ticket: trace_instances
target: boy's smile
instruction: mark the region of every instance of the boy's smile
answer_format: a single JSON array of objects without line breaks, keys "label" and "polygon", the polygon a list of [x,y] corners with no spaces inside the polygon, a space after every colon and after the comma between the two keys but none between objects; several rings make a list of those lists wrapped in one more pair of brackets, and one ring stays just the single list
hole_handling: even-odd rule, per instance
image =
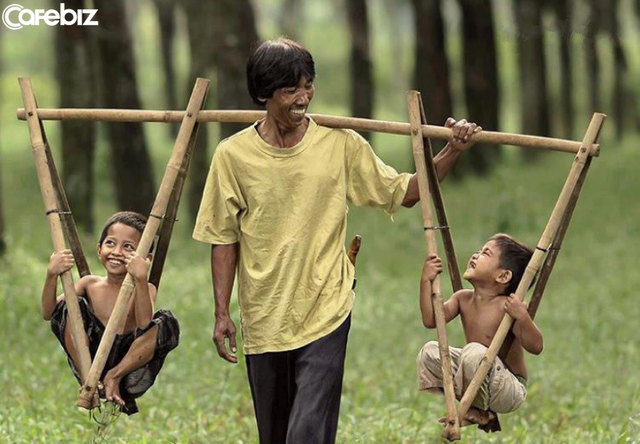
[{"label": "boy's smile", "polygon": [[108,273],[118,275],[126,274],[126,263],[124,259],[136,251],[141,235],[136,229],[127,225],[120,223],[115,223],[109,229],[106,236],[101,245],[98,245],[98,255],[101,262]]}]

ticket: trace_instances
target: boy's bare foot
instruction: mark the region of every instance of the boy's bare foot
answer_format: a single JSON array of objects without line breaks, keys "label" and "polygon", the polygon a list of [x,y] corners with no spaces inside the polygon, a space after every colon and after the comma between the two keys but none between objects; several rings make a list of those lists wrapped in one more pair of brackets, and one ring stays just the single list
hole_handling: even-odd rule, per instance
[{"label": "boy's bare foot", "polygon": [[[460,423],[460,427],[470,426],[471,425],[476,424],[474,423],[469,421],[468,419],[464,418]],[[443,418],[439,418],[438,421],[443,427],[445,426],[448,420],[448,417],[441,417]]]},{"label": "boy's bare foot", "polygon": [[[471,407],[468,411],[463,421],[464,425],[468,425],[475,424],[482,426],[486,425],[497,416],[493,412],[481,410]],[[460,425],[463,426],[463,424]]]},{"label": "boy's bare foot", "polygon": [[120,379],[116,379],[110,371],[105,377],[103,382],[104,384],[105,394],[106,400],[124,406],[125,404],[124,400],[121,398],[119,389]]}]

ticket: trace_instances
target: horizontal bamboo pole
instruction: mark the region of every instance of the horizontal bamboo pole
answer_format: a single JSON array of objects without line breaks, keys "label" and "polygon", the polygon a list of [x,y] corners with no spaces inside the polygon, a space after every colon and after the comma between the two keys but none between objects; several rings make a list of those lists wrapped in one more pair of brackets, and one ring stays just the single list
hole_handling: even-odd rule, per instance
[{"label": "horizontal bamboo pole", "polygon": [[[185,111],[109,109],[74,109],[68,108],[54,109],[38,108],[38,114],[41,120],[91,120],[121,122],[159,122],[168,123],[181,122]],[[577,153],[582,146],[581,142],[545,137],[490,131],[484,131],[474,137],[481,143],[510,145],[565,152]],[[309,114],[318,124],[334,128],[348,128],[360,131],[365,131],[404,135],[410,135],[411,129],[409,123],[316,114]],[[206,110],[200,112],[198,116],[198,122],[244,123],[251,124],[265,117],[265,111],[229,110]],[[423,137],[430,137],[447,141],[450,137],[451,130],[442,126],[430,125],[422,125]],[[25,120],[26,114],[23,108],[19,108],[16,114],[18,119]],[[590,155],[597,157],[599,153],[599,145],[593,144]]]},{"label": "horizontal bamboo pole", "polygon": [[[597,140],[606,116],[595,112],[583,140],[585,148],[576,155],[568,176],[548,222],[519,284],[515,294],[516,299],[523,300],[530,285],[543,262],[546,253],[560,226],[561,221],[576,187],[583,169],[588,159],[587,148]],[[514,321],[509,315],[505,314],[499,327],[473,378],[462,397],[458,406],[458,414],[460,419],[464,418],[476,396],[479,389],[490,369]]]}]

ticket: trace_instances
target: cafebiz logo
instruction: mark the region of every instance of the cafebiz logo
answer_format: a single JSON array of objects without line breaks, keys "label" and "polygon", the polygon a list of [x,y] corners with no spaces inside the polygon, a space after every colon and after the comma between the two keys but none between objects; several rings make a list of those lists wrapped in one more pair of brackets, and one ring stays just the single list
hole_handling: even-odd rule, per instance
[{"label": "cafebiz logo", "polygon": [[2,14],[2,20],[6,27],[12,30],[17,30],[27,26],[38,26],[42,22],[49,26],[54,26],[58,25],[65,26],[75,25],[82,26],[98,26],[98,21],[93,19],[98,9],[84,9],[74,10],[65,8],[65,4],[61,2],[59,10],[51,9],[50,10],[38,9],[32,10],[23,8],[20,4],[12,4],[6,7]]}]

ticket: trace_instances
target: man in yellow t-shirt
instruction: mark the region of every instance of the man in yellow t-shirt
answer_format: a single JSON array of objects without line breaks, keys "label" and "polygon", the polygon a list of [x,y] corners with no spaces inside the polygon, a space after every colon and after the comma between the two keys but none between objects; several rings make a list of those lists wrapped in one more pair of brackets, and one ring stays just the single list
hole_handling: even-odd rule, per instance
[{"label": "man in yellow t-shirt", "polygon": [[[235,328],[229,313],[229,304],[236,271],[244,351],[261,443],[333,443],[336,435],[345,354],[354,294],[352,290],[354,271],[344,248],[348,203],[378,207],[392,215],[401,205],[411,207],[419,200],[416,176],[399,174],[376,156],[367,142],[352,130],[329,129],[318,125],[305,114],[314,93],[315,66],[310,53],[296,42],[281,38],[261,44],[249,58],[247,68],[249,93],[255,102],[267,108],[265,119],[219,143],[213,158],[193,235],[196,240],[212,244],[211,262],[215,302],[214,342],[221,357],[232,363],[237,362]],[[453,128],[454,138],[435,159],[439,178],[443,179],[461,152],[473,144],[472,135],[482,130],[474,124],[450,119],[446,125]]]}]

